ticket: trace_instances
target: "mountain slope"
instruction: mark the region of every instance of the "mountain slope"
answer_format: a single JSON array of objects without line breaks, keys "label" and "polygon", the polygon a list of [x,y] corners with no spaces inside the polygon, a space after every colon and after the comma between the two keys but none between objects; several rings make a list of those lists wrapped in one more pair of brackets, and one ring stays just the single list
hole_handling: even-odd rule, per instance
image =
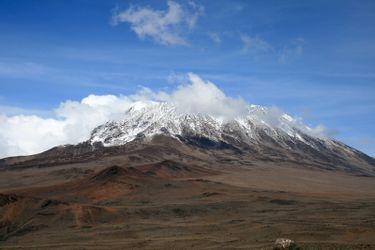
[{"label": "mountain slope", "polygon": [[29,156],[0,159],[0,245],[4,247],[73,249],[77,247],[95,249],[149,249],[222,248],[271,249],[276,238],[283,237],[295,240],[307,249],[374,249],[375,221],[371,220],[375,206],[374,159],[341,143],[322,136],[314,130],[284,114],[274,114],[272,110],[255,106],[249,107],[249,114],[235,119],[224,119],[201,114],[185,114],[166,104],[142,103],[125,112],[123,120],[109,122],[94,130],[90,140],[74,145],[59,146],[39,154]]},{"label": "mountain slope", "polygon": [[290,137],[308,143],[301,135],[306,134],[323,139],[325,138],[322,134],[294,119],[288,115],[280,113],[272,108],[268,108],[252,105],[248,109],[248,113],[238,117],[216,117],[206,114],[196,114],[186,113],[167,103],[151,102],[137,102],[124,114],[124,118],[118,121],[110,121],[105,124],[98,127],[93,131],[90,140],[92,142],[101,142],[106,146],[111,146],[122,145],[140,136],[144,136],[149,137],[156,134],[163,134],[175,136],[195,136],[206,137],[214,141],[224,140],[226,135],[234,136],[238,140],[249,142],[259,142],[261,138],[258,132],[262,131],[272,137],[280,140]]},{"label": "mountain slope", "polygon": [[323,166],[329,169],[342,169],[348,172],[367,174],[375,174],[375,160],[368,156],[344,144],[326,137],[320,132],[307,126],[300,121],[295,119],[288,115],[273,109],[253,105],[249,106],[248,113],[242,116],[229,119],[202,114],[189,114],[179,111],[172,105],[165,103],[151,103],[138,102],[124,114],[124,118],[119,121],[111,121],[94,129],[89,141],[91,144],[100,143],[106,146],[120,146],[136,139],[147,139],[159,134],[170,136],[188,144],[212,149],[229,148],[244,154],[252,153],[257,154],[259,158],[278,160],[286,160]]},{"label": "mountain slope", "polygon": [[247,114],[239,117],[228,118],[216,117],[205,114],[187,114],[166,103],[146,102],[138,102],[126,112],[121,120],[108,122],[94,129],[89,140],[76,145],[59,146],[40,154],[23,157],[13,157],[0,160],[0,169],[18,168],[41,167],[79,162],[87,162],[104,158],[108,156],[125,155],[141,161],[145,164],[174,158],[178,160],[191,161],[192,159],[209,164],[215,162],[235,165],[239,167],[249,167],[255,162],[289,162],[298,165],[303,168],[313,168],[342,171],[358,175],[375,176],[375,160],[368,156],[342,143],[324,136],[319,130],[308,127],[300,121],[271,108],[256,106],[249,106]]}]

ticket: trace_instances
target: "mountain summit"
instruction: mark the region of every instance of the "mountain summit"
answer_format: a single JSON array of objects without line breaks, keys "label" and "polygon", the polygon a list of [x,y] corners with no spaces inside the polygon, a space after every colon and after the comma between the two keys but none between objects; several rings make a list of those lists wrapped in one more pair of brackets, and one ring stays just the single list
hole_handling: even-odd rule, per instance
[{"label": "mountain summit", "polygon": [[[179,232],[192,233],[187,244],[180,240],[175,240],[183,248],[199,235],[205,235],[200,241],[207,243],[207,231],[216,237],[217,248],[222,248],[228,234],[220,235],[228,227],[239,235],[238,239],[228,238],[229,244],[239,244],[255,232],[254,244],[266,246],[281,232],[291,230],[299,241],[308,231],[306,238],[309,243],[313,234],[319,239],[324,234],[340,238],[344,232],[336,230],[347,222],[350,234],[365,232],[363,237],[373,238],[373,223],[363,224],[373,212],[375,164],[374,159],[342,143],[328,137],[319,128],[312,128],[276,109],[250,105],[245,111],[234,116],[220,116],[212,114],[186,112],[179,106],[165,102],[137,101],[127,109],[120,118],[96,127],[88,140],[74,145],[59,146],[39,154],[21,157],[11,157],[0,160],[0,173],[5,176],[0,185],[5,194],[0,194],[0,213],[7,215],[0,219],[0,241],[6,241],[9,245],[21,238],[29,243],[30,236],[51,235],[63,242],[71,240],[71,235],[79,235],[79,241],[87,238],[87,230],[92,230],[93,235],[103,235],[119,240],[127,248],[144,246],[144,233],[140,236],[140,244],[134,245],[135,236],[145,227],[144,232],[154,232],[150,235],[150,248],[161,248],[160,239],[169,243]],[[258,239],[259,226],[265,230],[262,237]],[[178,244],[169,246],[165,248],[180,248]],[[166,232],[172,232],[164,240]],[[356,219],[348,222],[348,217]],[[201,230],[197,235],[194,230]]]},{"label": "mountain summit", "polygon": [[240,141],[248,143],[258,142],[261,139],[260,132],[263,132],[276,140],[290,139],[297,140],[305,143],[309,143],[304,139],[305,135],[324,141],[330,142],[320,130],[311,128],[300,121],[282,112],[275,108],[270,108],[254,105],[250,105],[244,114],[234,117],[229,117],[217,116],[201,113],[188,113],[178,109],[172,104],[164,102],[137,102],[126,111],[123,118],[118,121],[111,121],[94,129],[90,139],[91,142],[101,142],[106,146],[115,146],[122,145],[140,136],[151,137],[157,134],[163,134],[172,136],[177,138],[180,137],[190,136],[205,137],[214,141],[225,141],[228,136]]},{"label": "mountain summit", "polygon": [[258,157],[263,159],[299,162],[330,169],[342,169],[346,171],[364,174],[374,174],[374,159],[342,143],[328,137],[318,128],[311,128],[300,121],[274,108],[270,108],[254,105],[249,106],[245,114],[235,117],[220,117],[201,113],[191,114],[177,109],[174,105],[163,102],[137,102],[125,112],[123,119],[116,121],[110,121],[94,129],[89,140],[92,145],[98,143],[107,147],[120,146],[135,140],[150,140],[157,135],[162,135],[174,138],[178,141],[203,148],[222,149],[232,149],[244,155],[251,154],[252,157]]},{"label": "mountain summit", "polygon": [[357,175],[375,176],[375,160],[363,153],[325,135],[320,127],[312,128],[306,125],[300,120],[292,117],[275,108],[270,108],[254,105],[249,105],[246,111],[234,116],[220,116],[207,113],[193,113],[185,112],[182,108],[166,102],[144,101],[137,101],[127,109],[120,119],[109,121],[95,128],[87,141],[74,145],[59,146],[40,154],[27,157],[16,157],[5,159],[0,162],[0,167],[6,168],[11,166],[26,167],[37,165],[41,166],[53,164],[61,164],[98,159],[110,155],[129,155],[131,150],[137,149],[137,155],[141,150],[143,159],[154,159],[149,162],[168,160],[174,155],[178,161],[187,162],[200,156],[197,160],[204,162],[233,165],[248,168],[255,163],[285,163],[295,165],[301,168],[307,168],[340,171]]}]

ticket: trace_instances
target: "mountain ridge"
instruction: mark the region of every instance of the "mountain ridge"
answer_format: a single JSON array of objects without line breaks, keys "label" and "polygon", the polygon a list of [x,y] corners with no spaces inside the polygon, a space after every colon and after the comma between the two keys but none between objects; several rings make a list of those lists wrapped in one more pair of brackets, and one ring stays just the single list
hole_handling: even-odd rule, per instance
[{"label": "mountain ridge", "polygon": [[301,133],[309,135],[324,140],[329,139],[321,132],[308,126],[275,108],[269,108],[256,105],[249,105],[247,113],[234,116],[221,116],[204,113],[194,112],[196,113],[182,111],[172,104],[165,102],[144,102],[138,101],[125,112],[122,119],[110,121],[104,124],[99,126],[92,131],[89,141],[94,142],[101,142],[106,146],[121,145],[134,139],[140,132],[147,137],[156,134],[182,135],[187,133],[200,135],[215,140],[222,140],[221,134],[240,130],[249,139],[257,139],[256,129],[261,129],[273,136],[282,136],[286,134],[303,141]]},{"label": "mountain ridge", "polygon": [[[215,245],[216,249],[223,247],[223,238],[230,236],[227,246],[266,249],[282,231],[287,237],[312,246],[325,246],[333,240],[355,249],[363,249],[363,245],[354,245],[352,235],[359,235],[359,243],[366,242],[369,250],[373,248],[374,222],[370,220],[374,210],[375,159],[332,139],[314,137],[298,131],[300,138],[277,129],[272,130],[254,126],[249,128],[257,140],[251,140],[236,122],[220,127],[206,124],[208,117],[192,122],[196,117],[190,115],[188,121],[199,126],[195,130],[187,129],[175,134],[155,117],[155,124],[148,114],[134,117],[125,117],[122,121],[106,123],[92,133],[107,132],[99,139],[122,142],[117,145],[104,144],[102,140],[89,140],[73,145],[58,146],[39,154],[29,156],[0,159],[0,171],[4,179],[0,183],[0,213],[4,215],[0,220],[0,242],[6,246],[40,247],[55,246],[56,242],[72,242],[67,248],[78,245],[89,248],[94,245],[101,249],[113,246],[121,248],[184,248],[193,246],[191,239],[195,239],[194,247]],[[119,140],[126,135],[127,128],[138,131],[130,141]],[[166,115],[167,122],[175,117]],[[98,241],[106,244],[98,246]]]},{"label": "mountain ridge", "polygon": [[[180,154],[179,150],[189,151],[184,157],[191,157],[202,152],[210,157],[210,162],[221,161],[221,157],[228,158],[237,158],[232,161],[240,166],[256,161],[288,162],[321,169],[338,170],[358,175],[375,175],[375,159],[338,141],[319,134],[299,120],[288,115],[272,109],[254,105],[250,106],[246,116],[230,118],[216,117],[206,114],[191,114],[180,112],[172,105],[167,103],[145,102],[137,102],[134,106],[130,107],[120,120],[108,122],[95,128],[87,141],[74,145],[57,146],[40,154],[22,157],[11,157],[0,160],[0,169],[39,167],[89,161],[115,155],[128,155],[137,148],[141,151],[147,152],[143,156],[147,158],[147,153],[152,155],[156,152]],[[159,160],[168,160],[168,157],[155,157]]]}]

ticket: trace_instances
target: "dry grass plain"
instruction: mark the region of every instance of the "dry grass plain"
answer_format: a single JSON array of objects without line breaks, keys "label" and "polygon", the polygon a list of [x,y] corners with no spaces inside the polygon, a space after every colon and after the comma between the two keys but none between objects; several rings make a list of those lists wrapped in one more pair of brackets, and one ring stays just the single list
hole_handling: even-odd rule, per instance
[{"label": "dry grass plain", "polygon": [[375,249],[375,178],[349,175],[345,173],[303,168],[297,165],[269,163],[254,164],[247,168],[206,166],[202,167],[170,161],[131,166],[127,164],[112,166],[111,163],[96,162],[49,167],[2,171],[0,181],[0,221],[0,249],[130,249],[134,248],[155,249],[271,249],[276,238],[283,237],[294,239],[303,249]]}]

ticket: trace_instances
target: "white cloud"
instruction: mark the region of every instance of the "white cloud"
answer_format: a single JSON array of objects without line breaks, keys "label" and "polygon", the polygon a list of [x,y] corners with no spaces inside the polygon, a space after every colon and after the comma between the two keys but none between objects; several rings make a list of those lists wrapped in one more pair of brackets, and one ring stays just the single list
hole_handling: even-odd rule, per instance
[{"label": "white cloud", "polygon": [[170,94],[163,92],[159,95],[161,96],[160,100],[172,103],[181,111],[189,113],[198,113],[207,114],[224,118],[231,118],[245,113],[247,109],[247,105],[245,101],[240,98],[232,98],[227,96],[214,84],[212,82],[203,80],[197,75],[189,73],[188,76],[190,82],[187,84],[180,85],[175,91]]},{"label": "white cloud", "polygon": [[255,114],[259,118],[272,126],[277,128],[281,128],[286,124],[291,127],[296,128],[311,136],[316,137],[322,137],[325,133],[326,129],[323,125],[319,125],[315,127],[311,127],[307,126],[306,125],[301,117],[293,117],[293,118],[285,113],[282,109],[278,108],[279,107],[272,106],[267,109],[267,112],[259,112]]},{"label": "white cloud", "polygon": [[[184,82],[171,92],[159,91],[153,91],[147,88],[143,88],[138,92],[132,95],[126,96],[104,95],[100,96],[96,95],[90,95],[79,101],[68,100],[60,104],[58,108],[53,111],[55,115],[49,118],[44,118],[37,115],[30,115],[24,114],[20,115],[0,115],[0,158],[13,155],[21,155],[37,153],[48,149],[54,146],[64,144],[74,144],[84,141],[88,139],[92,130],[96,127],[110,120],[116,120],[122,118],[127,109],[133,105],[136,101],[162,101],[174,104],[179,111],[186,113],[198,113],[210,115],[224,119],[228,119],[247,114],[248,105],[243,99],[230,97],[228,96],[212,82],[204,80],[194,73],[188,73],[185,78],[179,78]],[[262,114],[261,118],[274,126],[279,126],[279,120],[283,113],[277,109],[271,109],[266,114]],[[295,119],[294,125],[300,128],[304,128],[302,121]],[[321,133],[318,128],[306,131],[312,134]],[[25,112],[21,108],[20,111]]]},{"label": "white cloud", "polygon": [[[185,112],[197,113],[196,112],[221,116],[232,116],[244,111],[246,104],[243,100],[228,97],[215,85],[209,81],[205,81],[195,74],[188,74],[185,78],[188,82],[169,93],[165,92],[155,92],[149,89],[145,88],[133,95],[125,96],[104,95],[100,96],[96,95],[90,95],[84,98],[80,101],[73,101],[69,100],[61,103],[59,107],[53,111],[54,115],[51,119],[36,115],[29,115],[30,111],[22,109],[6,107],[2,112],[12,110],[6,115],[0,115],[0,157],[4,157],[14,155],[21,155],[37,153],[57,145],[78,143],[88,139],[91,132],[95,127],[104,123],[110,120],[115,120],[121,118],[125,111],[136,101],[144,100],[161,101],[167,101],[175,104],[178,109]],[[23,113],[22,115],[13,115],[17,111]]]},{"label": "white cloud", "polygon": [[124,22],[129,23],[132,30],[142,39],[147,37],[152,39],[156,42],[165,45],[187,45],[188,43],[184,37],[184,33],[192,29],[195,25],[199,16],[203,13],[203,7],[191,1],[187,4],[183,6],[173,1],[167,1],[168,10],[155,10],[149,7],[131,6],[126,10],[122,11],[116,11],[112,18],[114,24],[116,25]]},{"label": "white cloud", "polygon": [[132,103],[127,97],[110,95],[100,96],[90,95],[79,102],[75,101],[68,101],[61,103],[59,107],[55,110],[55,118],[45,118],[35,115],[0,115],[0,157],[10,156],[11,155],[30,154],[37,153],[57,145],[72,143],[78,143],[85,140],[89,137],[91,130],[97,126],[111,119],[117,119]]},{"label": "white cloud", "polygon": [[240,38],[243,44],[243,48],[245,52],[262,53],[266,53],[272,50],[273,49],[271,45],[266,41],[260,37],[258,36],[251,37],[251,36],[243,34],[241,34]]},{"label": "white cloud", "polygon": [[0,118],[0,151],[1,149],[0,157],[5,156],[23,154],[28,154],[38,152],[41,150],[47,149],[51,146],[61,144],[64,138],[63,129],[64,123],[61,122],[55,119],[46,119],[36,116],[29,116],[21,115],[9,117],[1,115]]}]

